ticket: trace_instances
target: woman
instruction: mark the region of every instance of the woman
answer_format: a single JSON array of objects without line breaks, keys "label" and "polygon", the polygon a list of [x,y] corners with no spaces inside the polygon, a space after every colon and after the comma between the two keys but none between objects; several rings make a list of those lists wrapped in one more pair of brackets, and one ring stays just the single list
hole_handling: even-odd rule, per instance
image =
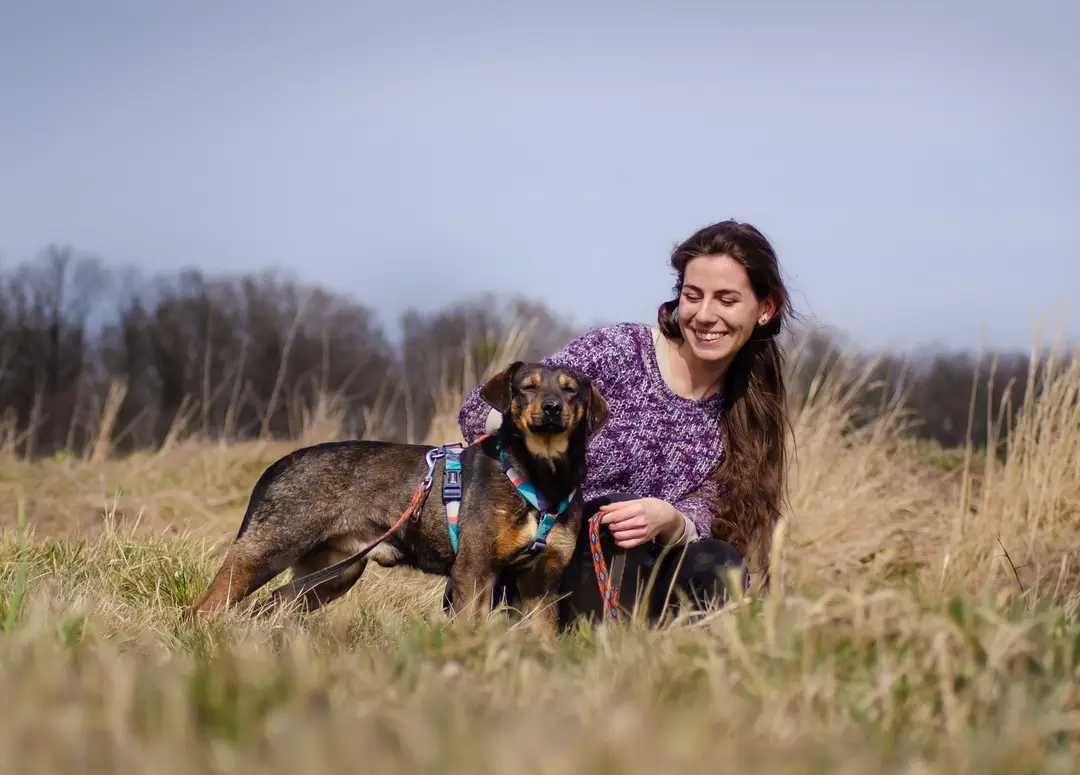
[{"label": "woman", "polygon": [[[619,594],[624,605],[634,600],[635,588],[651,571],[657,574],[647,604],[650,618],[657,618],[679,590],[696,608],[723,602],[725,570],[750,566],[764,578],[772,529],[779,517],[784,482],[786,415],[781,351],[776,340],[791,312],[774,249],[754,226],[729,220],[703,228],[673,250],[671,265],[676,272],[675,299],[659,305],[657,327],[627,323],[591,330],[545,360],[544,364],[574,369],[591,377],[608,402],[610,420],[588,443],[585,518],[601,512],[603,552],[610,557],[614,546],[626,552]],[[564,624],[578,614],[598,614],[601,605],[584,530],[561,589],[568,596],[559,613]],[[479,387],[466,398],[458,420],[468,442],[497,424],[500,416],[479,396]],[[683,545],[684,551],[660,552],[664,545]]]}]

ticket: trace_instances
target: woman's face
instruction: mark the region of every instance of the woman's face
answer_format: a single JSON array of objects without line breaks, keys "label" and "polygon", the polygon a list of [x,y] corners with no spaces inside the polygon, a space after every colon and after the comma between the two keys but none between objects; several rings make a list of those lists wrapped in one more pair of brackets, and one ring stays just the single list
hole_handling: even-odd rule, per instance
[{"label": "woman's face", "polygon": [[742,265],[729,255],[702,255],[689,261],[685,268],[682,291],[678,302],[677,319],[684,338],[693,356],[705,361],[730,360],[749,339],[755,327],[771,319],[776,307],[771,299],[759,300],[753,292],[748,275]]}]

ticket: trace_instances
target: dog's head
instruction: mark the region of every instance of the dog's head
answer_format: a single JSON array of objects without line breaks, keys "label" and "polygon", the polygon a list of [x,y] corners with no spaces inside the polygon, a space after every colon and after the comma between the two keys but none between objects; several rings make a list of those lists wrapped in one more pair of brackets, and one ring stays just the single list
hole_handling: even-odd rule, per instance
[{"label": "dog's head", "polygon": [[526,364],[519,361],[493,377],[482,387],[481,396],[492,406],[510,420],[526,439],[548,440],[553,437],[570,437],[580,428],[589,438],[607,421],[608,413],[606,402],[588,377],[567,369],[546,367],[540,364]]}]

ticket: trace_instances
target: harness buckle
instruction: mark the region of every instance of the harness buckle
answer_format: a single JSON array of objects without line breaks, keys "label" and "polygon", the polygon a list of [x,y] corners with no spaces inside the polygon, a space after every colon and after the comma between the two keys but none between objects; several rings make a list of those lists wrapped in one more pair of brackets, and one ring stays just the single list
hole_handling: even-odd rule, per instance
[{"label": "harness buckle", "polygon": [[546,548],[546,538],[541,539],[535,539],[531,544],[521,547],[510,561],[510,565],[523,564],[533,560],[543,553]]},{"label": "harness buckle", "polygon": [[462,496],[461,472],[456,470],[444,470],[443,491],[443,495],[444,501],[451,500],[461,500]]}]

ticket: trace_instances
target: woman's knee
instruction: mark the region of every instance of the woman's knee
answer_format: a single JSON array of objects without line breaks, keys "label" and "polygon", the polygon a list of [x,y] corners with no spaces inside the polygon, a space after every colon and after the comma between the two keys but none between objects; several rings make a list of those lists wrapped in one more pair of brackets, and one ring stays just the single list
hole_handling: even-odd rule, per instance
[{"label": "woman's knee", "polygon": [[721,540],[706,538],[689,544],[676,573],[676,585],[680,587],[692,597],[698,605],[722,603],[727,599],[728,585],[732,572],[738,574],[739,583],[744,590],[748,588],[749,576],[742,554],[733,546]]},{"label": "woman's knee", "polygon": [[745,569],[745,563],[742,554],[731,544],[718,539],[706,538],[688,544],[684,564],[690,574],[705,573],[713,573],[720,569]]}]

